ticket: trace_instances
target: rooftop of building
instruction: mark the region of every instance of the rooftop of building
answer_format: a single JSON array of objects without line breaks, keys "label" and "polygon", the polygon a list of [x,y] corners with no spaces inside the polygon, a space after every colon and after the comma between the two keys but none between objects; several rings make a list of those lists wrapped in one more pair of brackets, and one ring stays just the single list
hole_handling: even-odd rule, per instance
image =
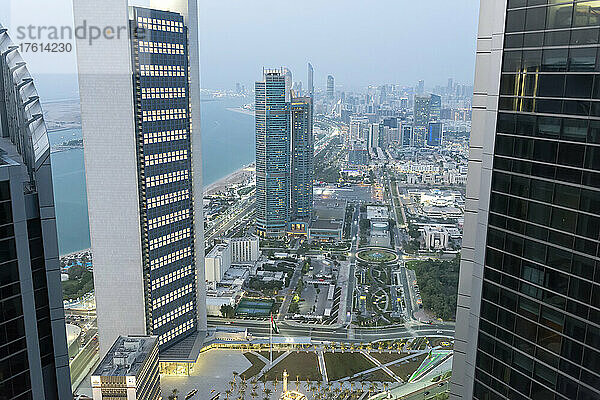
[{"label": "rooftop of building", "polygon": [[367,219],[370,220],[388,220],[389,216],[388,206],[380,206],[370,205],[368,206],[367,207]]},{"label": "rooftop of building", "polygon": [[145,361],[151,353],[154,347],[157,345],[158,337],[154,336],[137,336],[131,335],[129,336],[119,336],[111,348],[102,360],[92,375],[95,376],[136,376],[140,371]]}]

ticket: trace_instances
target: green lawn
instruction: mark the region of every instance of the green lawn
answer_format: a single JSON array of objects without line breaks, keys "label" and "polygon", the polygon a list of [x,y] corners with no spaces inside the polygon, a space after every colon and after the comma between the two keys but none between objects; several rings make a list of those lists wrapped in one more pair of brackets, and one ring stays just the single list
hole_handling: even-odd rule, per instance
[{"label": "green lawn", "polygon": [[383,353],[371,352],[370,354],[372,357],[376,359],[383,364],[387,364],[388,363],[405,357],[409,355],[406,353]]},{"label": "green lawn", "polygon": [[295,381],[297,376],[299,380],[306,381],[306,380],[315,381],[321,381],[322,377],[319,368],[317,356],[314,352],[292,352],[266,373],[266,379],[272,381],[276,380],[282,381],[283,371],[286,370],[289,376],[290,381]]},{"label": "green lawn", "polygon": [[347,377],[374,367],[374,364],[360,353],[337,353],[325,352],[324,356],[328,378],[331,381],[333,381]]},{"label": "green lawn", "polygon": [[252,364],[250,367],[240,374],[243,377],[247,380],[253,377],[259,373],[266,364],[257,356],[254,354],[248,352],[243,354]]},{"label": "green lawn", "polygon": [[427,354],[423,354],[415,357],[413,362],[411,358],[406,362],[398,363],[387,367],[398,376],[405,381],[409,380],[408,379],[413,373],[421,364],[424,359],[426,358]]}]

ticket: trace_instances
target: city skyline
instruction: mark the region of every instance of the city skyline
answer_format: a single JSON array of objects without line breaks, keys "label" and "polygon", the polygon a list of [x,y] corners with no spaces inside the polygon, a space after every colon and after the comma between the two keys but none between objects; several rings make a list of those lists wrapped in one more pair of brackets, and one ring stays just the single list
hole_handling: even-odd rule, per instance
[{"label": "city skyline", "polygon": [[[287,400],[350,399],[463,400],[594,400],[600,396],[600,0],[482,0],[478,2],[309,2],[272,5],[263,0],[233,4],[233,0],[104,0],[73,0],[73,14],[58,0],[55,9],[41,4],[28,23],[22,1],[11,0],[0,16],[0,400],[90,398]],[[64,52],[28,40],[44,15],[53,18],[100,34],[64,40]],[[68,75],[77,64],[76,90]]]}]

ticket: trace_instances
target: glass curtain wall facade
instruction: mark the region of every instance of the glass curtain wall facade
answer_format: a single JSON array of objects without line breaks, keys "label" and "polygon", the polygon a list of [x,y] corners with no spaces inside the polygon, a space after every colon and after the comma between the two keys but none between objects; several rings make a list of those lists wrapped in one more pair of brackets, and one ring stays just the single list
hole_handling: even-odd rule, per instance
[{"label": "glass curtain wall facade", "polygon": [[290,213],[292,221],[308,221],[311,215],[313,200],[313,179],[314,145],[312,115],[312,100],[310,97],[292,98],[291,111],[291,207]]},{"label": "glass curtain wall facade", "polygon": [[7,30],[0,25],[0,318],[0,399],[33,399],[52,400],[72,397],[59,266],[49,142],[38,95],[31,77],[22,58],[10,39]]},{"label": "glass curtain wall facade", "polygon": [[191,174],[190,104],[189,91],[187,29],[182,15],[173,12],[133,7],[131,25],[134,80],[134,103],[136,118],[136,128],[142,246],[147,334],[159,336],[159,349],[165,349],[197,331],[196,291],[194,245],[193,202]]},{"label": "glass curtain wall facade", "polygon": [[283,71],[277,70],[265,70],[263,80],[255,83],[255,113],[256,147],[256,219],[257,233],[262,236],[280,236],[285,234],[286,226],[290,216],[290,121],[290,105],[286,100],[285,76]]},{"label": "glass curtain wall facade", "polygon": [[[599,49],[600,17],[600,1],[510,0],[496,3],[497,8],[487,7],[486,12],[497,12],[505,7],[504,43],[495,126],[489,207],[487,215],[487,240],[482,249],[475,247],[475,253],[485,251],[480,297],[476,297],[477,289],[473,286],[472,315],[479,313],[474,376],[474,382],[464,381],[463,395],[452,398],[468,398],[471,384],[474,399],[567,399],[588,400],[600,398],[600,57]],[[458,316],[457,321],[457,342],[464,340],[459,333],[459,324],[471,324]],[[455,360],[455,374],[462,375],[462,369]],[[459,309],[464,294],[459,290]],[[486,179],[483,171],[481,181],[482,188]],[[471,249],[462,254],[470,257]]]}]

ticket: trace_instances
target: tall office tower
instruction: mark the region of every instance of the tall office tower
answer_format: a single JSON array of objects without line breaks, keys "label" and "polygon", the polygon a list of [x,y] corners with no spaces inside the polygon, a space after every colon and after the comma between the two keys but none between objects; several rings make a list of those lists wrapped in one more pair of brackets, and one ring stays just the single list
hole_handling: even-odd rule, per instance
[{"label": "tall office tower", "polygon": [[309,61],[307,71],[308,76],[307,77],[307,93],[309,97],[313,97],[314,95],[314,70],[312,65]]},{"label": "tall office tower", "polygon": [[286,100],[287,102],[291,102],[291,98],[293,85],[293,78],[291,70],[288,68],[284,67],[283,69],[285,80],[285,92]]},{"label": "tall office tower", "polygon": [[416,94],[419,95],[423,95],[425,91],[424,84],[424,80],[419,80],[418,83],[416,90]]},{"label": "tall office tower", "polygon": [[263,71],[263,80],[255,83],[255,118],[256,140],[256,221],[257,233],[262,236],[280,236],[285,234],[286,226],[289,219],[290,173],[290,106],[286,99],[285,75],[282,70],[267,70]]},{"label": "tall office tower", "polygon": [[332,75],[328,75],[327,78],[327,92],[326,92],[328,100],[333,100],[335,96],[335,91],[334,78]]},{"label": "tall office tower", "polygon": [[597,2],[535,2],[495,0],[481,2],[470,157],[456,329],[456,334],[451,392],[454,399],[600,399],[600,172],[599,63],[597,58],[599,17]]},{"label": "tall office tower", "polygon": [[381,135],[380,124],[376,123],[369,125],[369,132],[368,139],[367,143],[368,149],[373,149],[380,146],[380,137]]},{"label": "tall office tower", "polygon": [[441,122],[431,122],[428,124],[427,139],[427,146],[437,147],[441,147],[443,143],[443,128]]},{"label": "tall office tower", "polygon": [[402,147],[409,147],[413,146],[412,129],[412,125],[404,123],[402,123],[401,128],[401,143]]},{"label": "tall office tower", "polygon": [[441,117],[441,113],[442,105],[441,96],[433,94],[430,95],[429,112],[429,120],[434,121],[439,121]]},{"label": "tall office tower", "polygon": [[452,93],[454,86],[453,78],[448,78],[447,91],[448,94]]},{"label": "tall office tower", "polygon": [[157,336],[162,360],[195,361],[205,334],[206,326],[201,166],[198,23],[198,8],[195,0],[151,1],[151,8],[127,7],[124,0],[106,0],[100,9],[95,0],[80,0],[74,3],[75,25],[126,27],[123,36],[89,42],[83,38],[77,41],[77,49],[91,242],[94,259],[94,278],[101,356],[105,354],[119,335],[146,334]]},{"label": "tall office tower", "polygon": [[9,399],[15,398],[51,400],[72,398],[59,265],[49,141],[38,95],[31,77],[22,58],[10,39],[6,29],[0,25],[0,259],[0,304],[3,311],[0,316],[0,398]]},{"label": "tall office tower", "polygon": [[431,100],[430,96],[415,96],[414,105],[414,126],[426,127],[430,119],[430,106]]},{"label": "tall office tower", "polygon": [[292,99],[291,108],[291,171],[290,175],[291,181],[291,201],[290,218],[292,223],[303,221],[308,222],[311,216],[313,201],[314,145],[313,130],[312,101],[312,97],[300,97]]}]

